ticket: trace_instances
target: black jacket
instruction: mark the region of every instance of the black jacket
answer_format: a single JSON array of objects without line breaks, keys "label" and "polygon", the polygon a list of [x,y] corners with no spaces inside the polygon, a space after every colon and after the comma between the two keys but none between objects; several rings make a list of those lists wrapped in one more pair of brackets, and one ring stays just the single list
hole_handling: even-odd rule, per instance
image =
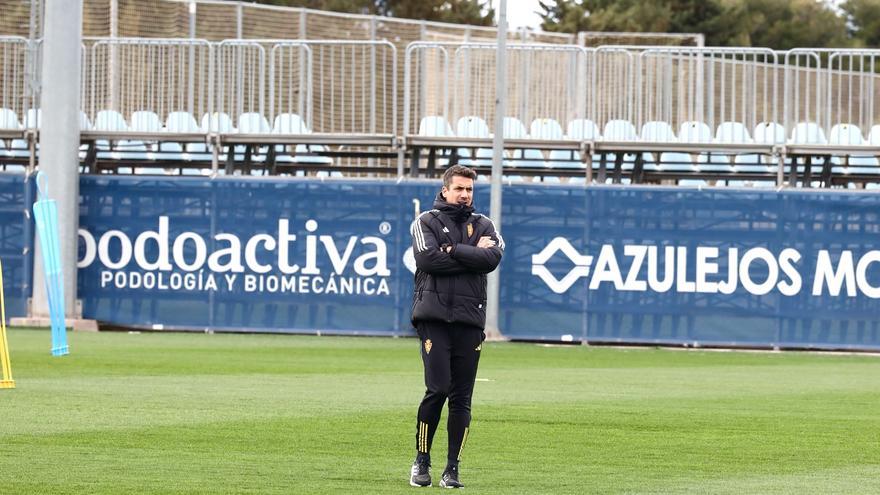
[{"label": "black jacket", "polygon": [[[472,207],[446,203],[439,194],[432,210],[424,212],[412,223],[413,248],[416,266],[412,316],[413,324],[423,321],[440,321],[450,323],[460,323],[484,328],[486,319],[487,275],[497,267],[503,255],[504,241],[489,218],[479,214],[474,214]],[[493,248],[481,248],[475,247],[482,236],[489,236],[497,243]],[[453,246],[448,254],[442,247]]]}]

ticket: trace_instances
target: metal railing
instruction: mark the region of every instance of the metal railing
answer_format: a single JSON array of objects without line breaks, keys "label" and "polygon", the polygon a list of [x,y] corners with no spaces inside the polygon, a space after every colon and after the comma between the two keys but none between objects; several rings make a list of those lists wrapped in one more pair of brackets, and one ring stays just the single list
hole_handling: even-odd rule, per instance
[{"label": "metal railing", "polygon": [[[417,42],[409,45],[406,52],[404,82],[404,122],[401,131],[402,135],[418,135],[423,118],[441,116],[454,127],[459,119],[477,117],[486,123],[494,120],[496,46],[489,43],[435,43]],[[507,59],[507,117],[515,118],[526,126],[536,119],[550,119],[562,122],[585,118],[592,93],[588,89],[588,75],[590,71],[590,60],[587,49],[572,45],[508,44]],[[518,136],[516,132],[511,133],[518,138],[526,139],[529,135]]]},{"label": "metal railing", "polygon": [[[153,113],[160,125],[150,127],[166,136],[183,133],[178,126],[168,126],[167,115],[184,111],[190,140],[210,134],[261,135],[255,144],[296,135],[289,142],[395,148],[395,139],[441,132],[449,149],[456,145],[450,140],[476,137],[458,129],[459,119],[482,120],[485,125],[475,136],[488,140],[494,116],[495,45],[490,43],[409,43],[399,79],[397,47],[388,41],[292,40],[228,40],[218,43],[189,39],[86,38],[83,50],[82,110],[91,123],[90,140],[103,133],[138,131],[134,113]],[[620,150],[630,151],[655,141],[638,133],[646,123],[667,123],[676,137],[663,137],[664,147],[645,148],[651,151],[726,149],[729,153],[746,152],[734,145],[757,140],[757,127],[771,128],[752,152],[809,155],[880,155],[880,116],[875,102],[880,90],[880,50],[825,50],[795,49],[784,52],[747,48],[663,47],[610,46],[593,49],[572,45],[508,44],[508,116],[521,122],[523,126],[509,137],[508,147],[582,150],[605,141],[626,144]],[[40,44],[17,37],[0,38],[0,108],[4,109],[7,140],[23,134],[26,127],[37,128],[38,91]],[[698,139],[682,138],[681,124],[695,122],[708,131]],[[203,126],[205,115],[229,115],[228,130]],[[300,122],[301,127],[275,132],[275,118],[282,115],[292,116],[283,122]],[[604,132],[607,123],[629,125],[633,132],[612,135]],[[101,111],[115,111],[114,125],[95,126]],[[571,133],[571,122],[595,126],[595,131]],[[533,121],[547,122],[551,133],[529,129]],[[436,118],[433,129],[419,129],[425,118]],[[244,113],[256,118],[260,125],[239,121]],[[722,132],[724,126],[742,131],[740,137]]]},{"label": "metal railing", "polygon": [[[723,122],[743,123],[743,128],[752,129],[761,122],[777,122],[780,113],[778,107],[780,79],[775,52],[767,49],[713,48],[690,48],[670,47],[646,49],[639,54],[636,72],[635,95],[635,124],[638,129],[647,122],[656,121],[667,122],[676,130],[688,122],[703,122],[714,132]],[[747,136],[719,135],[718,140],[724,142],[741,142]]]},{"label": "metal railing", "polygon": [[2,36],[0,40],[0,113],[0,130],[10,132],[16,131],[28,126],[28,111],[35,107],[35,101],[38,95],[36,83],[39,64],[36,56],[39,51],[33,46],[37,43],[30,42],[25,38],[14,36]]},{"label": "metal railing", "polygon": [[186,112],[198,118],[211,111],[212,93],[217,85],[212,82],[215,60],[214,47],[205,40],[160,39],[118,39],[87,40],[84,70],[85,78],[81,106],[87,117],[94,123],[101,111],[116,111],[127,120],[135,112],[146,111],[155,113],[162,121],[173,112]]}]

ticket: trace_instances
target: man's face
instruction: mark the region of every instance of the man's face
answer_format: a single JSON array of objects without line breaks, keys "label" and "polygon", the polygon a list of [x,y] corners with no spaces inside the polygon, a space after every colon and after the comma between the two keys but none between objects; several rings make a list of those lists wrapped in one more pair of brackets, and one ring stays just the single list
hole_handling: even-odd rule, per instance
[{"label": "man's face", "polygon": [[474,181],[470,178],[456,175],[451,178],[449,186],[444,186],[441,191],[441,194],[447,203],[454,204],[461,204],[470,206],[473,201],[473,189]]}]

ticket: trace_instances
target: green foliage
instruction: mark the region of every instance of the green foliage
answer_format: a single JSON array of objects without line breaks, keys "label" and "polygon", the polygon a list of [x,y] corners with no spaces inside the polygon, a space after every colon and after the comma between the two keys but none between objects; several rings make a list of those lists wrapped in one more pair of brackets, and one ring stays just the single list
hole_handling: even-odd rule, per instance
[{"label": "green foliage", "polygon": [[798,47],[847,47],[849,43],[846,37],[845,20],[836,14],[825,5],[812,0],[736,0],[728,18],[735,27],[735,34],[727,44],[735,46],[751,46],[787,49]]},{"label": "green foliage", "polygon": [[876,0],[848,0],[841,5],[842,10],[847,14],[850,23],[849,30],[850,34],[854,39],[857,45],[869,48],[880,48],[880,3]]},{"label": "green foliage", "polygon": [[[291,494],[356,493],[413,494],[406,477],[414,454],[415,414],[424,386],[416,339],[250,335],[70,333],[71,356],[51,358],[48,332],[16,329],[8,333],[16,390],[0,390],[0,492],[5,495],[46,493],[61,494]],[[484,345],[473,403],[473,422],[462,460],[462,478],[469,491],[482,494],[745,493],[880,493],[880,418],[877,413],[880,360],[874,356],[844,356],[798,353],[708,352],[488,343]],[[441,470],[446,452],[445,421],[441,421],[433,451],[435,476]]]},{"label": "green foliage", "polygon": [[494,11],[490,6],[489,0],[421,0],[417,1],[407,0],[256,0],[260,3],[362,14],[370,14],[422,20],[488,26],[494,25]]},{"label": "green foliage", "polygon": [[[417,1],[407,0],[379,0],[379,14],[395,17],[474,25],[489,26],[494,25],[494,10],[488,7],[489,2],[485,0],[421,0]],[[482,13],[485,8],[486,14]]]},{"label": "green foliage", "polygon": [[[784,49],[796,47],[845,47],[851,45],[847,36],[845,19],[838,15],[825,4],[811,0],[542,0],[543,30],[573,33],[580,31],[617,31],[679,33],[704,33],[707,46],[751,46]],[[866,25],[865,33],[875,33],[880,39],[880,4],[874,0],[848,0],[855,5],[852,11],[855,25]]]},{"label": "green foliage", "polygon": [[293,7],[299,7],[322,10],[362,14],[375,14],[376,10],[375,0],[254,0],[254,3]]}]

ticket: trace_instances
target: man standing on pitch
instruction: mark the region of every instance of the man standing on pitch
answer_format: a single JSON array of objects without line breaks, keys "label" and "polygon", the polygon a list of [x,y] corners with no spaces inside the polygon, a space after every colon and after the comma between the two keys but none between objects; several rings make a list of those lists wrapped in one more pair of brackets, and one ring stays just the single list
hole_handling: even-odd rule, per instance
[{"label": "man standing on pitch", "polygon": [[445,171],[441,190],[434,202],[434,209],[422,213],[413,223],[411,229],[416,266],[412,321],[420,338],[426,390],[418,410],[417,435],[417,456],[411,470],[410,484],[414,486],[431,486],[430,450],[444,403],[448,397],[448,447],[447,464],[440,481],[440,487],[461,488],[458,466],[469,429],[471,401],[482,344],[486,317],[487,275],[497,267],[503,255],[504,241],[489,218],[475,213],[472,205],[475,173],[471,168],[455,165]]}]

